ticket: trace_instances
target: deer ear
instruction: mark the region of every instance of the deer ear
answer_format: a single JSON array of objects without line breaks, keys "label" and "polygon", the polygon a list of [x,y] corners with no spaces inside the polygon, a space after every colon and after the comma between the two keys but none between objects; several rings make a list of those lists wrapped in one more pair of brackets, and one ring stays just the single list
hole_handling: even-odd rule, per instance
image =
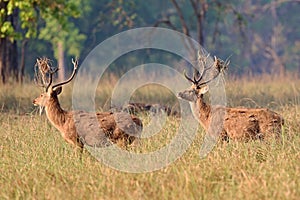
[{"label": "deer ear", "polygon": [[62,87],[58,87],[53,90],[56,94],[57,95],[59,95],[62,91]]},{"label": "deer ear", "polygon": [[207,86],[202,87],[199,92],[201,94],[206,94],[204,93],[208,92],[209,88],[209,86],[205,85]]}]

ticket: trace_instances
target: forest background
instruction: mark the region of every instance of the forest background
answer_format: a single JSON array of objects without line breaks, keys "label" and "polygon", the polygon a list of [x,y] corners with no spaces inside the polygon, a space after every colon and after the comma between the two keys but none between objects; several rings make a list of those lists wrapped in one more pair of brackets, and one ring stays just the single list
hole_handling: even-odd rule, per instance
[{"label": "forest background", "polygon": [[[300,16],[297,12],[300,8],[300,0],[267,0],[261,1],[253,0],[231,1],[209,0],[169,0],[161,1],[157,0],[147,1],[130,0],[126,1],[122,0],[92,0],[88,1],[70,0],[63,1],[59,0],[50,1],[30,0],[0,0],[0,82],[5,83],[12,81],[23,82],[24,77],[32,77],[34,64],[39,57],[49,57],[60,69],[59,79],[63,79],[65,74],[64,65],[76,56],[82,61],[92,49],[106,39],[120,32],[134,28],[154,26],[168,28],[182,32],[198,41],[208,52],[224,59],[230,57],[231,63],[230,74],[234,76],[246,75],[251,76],[264,73],[273,74],[277,76],[284,76],[288,73],[299,74],[300,68],[300,29],[299,24]],[[138,51],[119,59],[113,64],[112,71],[126,70],[127,65],[135,66],[139,64],[150,62],[169,62],[174,57],[166,56],[160,57],[159,52]]]}]

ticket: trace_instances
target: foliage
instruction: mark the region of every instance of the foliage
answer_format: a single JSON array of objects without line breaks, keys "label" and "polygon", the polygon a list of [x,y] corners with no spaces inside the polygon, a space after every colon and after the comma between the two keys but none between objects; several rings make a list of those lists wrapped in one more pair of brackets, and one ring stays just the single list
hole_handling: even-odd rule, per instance
[{"label": "foliage", "polygon": [[36,35],[36,23],[32,23],[37,21],[37,18],[36,13],[32,4],[30,1],[21,1],[23,0],[9,1],[7,0],[2,2],[7,4],[6,7],[1,7],[0,13],[0,19],[1,27],[0,31],[1,35],[0,36],[1,38],[8,37],[12,40],[16,39],[20,39],[22,35],[18,32],[16,32],[16,31],[11,22],[12,21],[6,21],[7,16],[13,15],[14,11],[19,8],[19,12],[21,24],[22,29],[23,29],[27,30],[26,37],[32,37]]},{"label": "foliage", "polygon": [[61,1],[61,4],[57,6],[62,8],[58,11],[53,13],[49,12],[41,13],[42,18],[45,20],[45,26],[41,28],[40,35],[39,33],[39,38],[51,42],[55,53],[55,57],[58,58],[56,46],[58,41],[62,41],[64,44],[64,50],[65,48],[68,55],[79,56],[82,48],[82,43],[86,37],[83,33],[82,35],[79,30],[71,19],[80,17],[85,9],[89,9],[85,3],[81,3],[81,1],[73,0],[68,1]]},{"label": "foliage", "polygon": [[[70,0],[66,1],[58,0],[53,1],[25,0],[4,0],[7,4],[7,10],[3,8],[0,11],[0,37],[7,37],[11,40],[17,39],[20,43],[25,38],[29,38],[26,64],[27,72],[32,73],[31,67],[33,66],[36,57],[46,56],[52,58],[54,53],[57,59],[57,40],[64,41],[64,49],[68,56],[79,56],[83,59],[97,45],[107,38],[124,30],[140,27],[157,25],[160,20],[168,20],[176,30],[182,31],[182,24],[177,10],[173,2],[177,3],[192,37],[198,40],[202,37],[197,36],[198,24],[192,2],[205,11],[202,26],[204,46],[212,54],[224,58],[231,56],[231,73],[237,74],[268,73],[282,73],[286,70],[300,71],[299,62],[299,34],[300,30],[298,25],[299,16],[295,14],[299,8],[299,1],[240,1],[232,0],[228,1],[192,0],[173,0],[163,1],[153,0],[150,5],[147,1],[131,0],[127,1],[121,0],[105,0],[101,1],[93,0],[88,1]],[[18,14],[19,28],[16,29],[10,21],[4,20],[10,14]],[[141,53],[138,58],[145,59],[147,53]],[[159,26],[171,28],[166,24],[160,23]],[[123,63],[131,63],[125,59]],[[167,56],[166,60],[171,60]]]},{"label": "foliage", "polygon": [[17,10],[19,13],[20,26],[21,30],[25,31],[25,38],[32,38],[37,36],[39,17],[43,19],[53,18],[57,20],[58,24],[64,29],[69,22],[69,16],[74,17],[79,17],[80,14],[79,9],[78,1],[71,0],[67,1],[60,1],[62,0],[53,1],[23,0],[3,0],[7,4],[6,8],[1,8],[0,22],[2,23],[1,28],[1,37],[10,37],[12,40],[17,39],[21,39],[21,31],[14,28],[12,23],[5,20],[6,17],[12,15]]},{"label": "foliage", "polygon": [[[0,75],[4,84],[7,78],[13,74],[17,77],[16,69],[20,68],[20,75],[23,76],[25,56],[25,45],[28,39],[36,38],[39,33],[39,39],[44,39],[52,43],[54,48],[56,45],[58,40],[63,42],[65,49],[68,49],[67,54],[72,55],[79,56],[81,49],[81,44],[85,37],[71,21],[74,18],[78,18],[83,10],[85,4],[77,0],[69,0],[65,1],[59,0],[55,1],[23,0],[6,0],[0,3],[0,36],[1,40],[0,47]],[[22,67],[18,67],[18,49],[16,41],[20,41],[22,50]],[[45,23],[45,26],[41,26],[41,23]],[[57,52],[55,52],[56,57],[58,58]]]}]

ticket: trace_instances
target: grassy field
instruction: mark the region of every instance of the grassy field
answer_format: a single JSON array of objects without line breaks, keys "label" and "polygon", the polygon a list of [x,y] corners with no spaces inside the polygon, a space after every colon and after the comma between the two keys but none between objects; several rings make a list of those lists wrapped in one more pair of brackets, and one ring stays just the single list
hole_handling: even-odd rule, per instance
[{"label": "grassy field", "polygon": [[[148,173],[128,173],[117,171],[99,162],[86,151],[81,155],[63,140],[58,131],[48,123],[45,115],[39,116],[36,109],[31,105],[32,100],[41,92],[31,83],[23,85],[0,86],[0,124],[0,189],[0,199],[136,199],[299,199],[300,195],[300,91],[300,80],[289,78],[279,79],[265,76],[259,78],[228,81],[226,88],[228,105],[233,106],[262,107],[268,107],[282,114],[285,119],[285,126],[283,132],[283,143],[279,144],[271,141],[267,142],[254,141],[246,143],[239,142],[219,143],[205,159],[199,159],[199,152],[205,132],[200,128],[195,139],[186,153],[172,164],[160,170]],[[176,132],[180,119],[170,117],[160,133],[148,139],[142,140],[136,147],[132,147],[131,151],[140,151],[149,152],[168,144]],[[159,103],[167,102],[176,103],[176,98],[173,94],[162,95],[168,93],[162,88],[142,88],[133,98],[133,100],[154,102],[156,97]],[[71,108],[71,88],[69,85],[60,97],[62,106],[66,108]],[[110,93],[111,86],[107,85],[105,90],[98,101],[100,107],[104,105]],[[148,116],[142,116],[146,122]]]}]

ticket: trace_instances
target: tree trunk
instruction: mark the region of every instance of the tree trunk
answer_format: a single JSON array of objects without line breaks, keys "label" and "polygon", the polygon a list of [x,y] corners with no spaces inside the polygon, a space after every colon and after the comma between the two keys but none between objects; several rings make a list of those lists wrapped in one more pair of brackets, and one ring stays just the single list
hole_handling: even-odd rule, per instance
[{"label": "tree trunk", "polygon": [[58,52],[57,50],[58,54],[57,53],[58,57],[58,66],[59,70],[58,73],[58,77],[59,81],[63,81],[65,77],[64,59],[64,46],[62,41],[59,41],[57,44]]},{"label": "tree trunk", "polygon": [[274,66],[276,66],[275,70],[272,71],[272,73],[276,73],[278,77],[284,77],[286,73],[286,68],[283,62],[282,61],[282,60],[275,50],[270,47],[266,47],[265,51],[267,52],[265,53],[269,54],[268,56],[272,61]]},{"label": "tree trunk", "polygon": [[[11,66],[10,72],[13,77],[14,80],[19,81],[18,64],[18,52],[17,41],[15,40],[11,42],[10,59],[10,64],[11,62],[10,68]],[[15,31],[17,30],[18,24],[19,11],[18,9],[14,9],[13,14],[11,16],[11,22]]]},{"label": "tree trunk", "polygon": [[2,55],[3,56],[1,61],[3,65],[4,66],[3,71],[5,77],[3,77],[4,79],[3,83],[5,83],[5,79],[6,80],[11,77],[14,80],[18,81],[18,61],[17,42],[15,41],[11,42],[7,37],[4,41],[4,51]]},{"label": "tree trunk", "polygon": [[9,75],[12,76],[13,80],[17,81],[17,82],[19,81],[18,76],[18,57],[17,44],[16,39],[15,41],[11,43],[10,48],[9,57],[10,63],[9,67],[10,67],[9,71]]},{"label": "tree trunk", "polygon": [[[6,82],[6,38],[0,38],[0,69],[1,81],[4,85]],[[0,10],[3,10],[5,15],[1,14],[2,21],[1,19],[0,24],[1,26],[7,19],[7,17],[5,13],[7,13],[7,6],[8,2],[0,1]]]},{"label": "tree trunk", "polygon": [[0,69],[1,81],[4,85],[6,82],[6,64],[5,59],[6,61],[5,57],[6,51],[5,52],[6,48],[6,39],[4,38],[0,38]]},{"label": "tree trunk", "polygon": [[[14,80],[18,80],[18,59],[17,44],[16,40],[12,41],[10,40],[9,35],[4,35],[4,37],[0,39],[0,67],[1,81],[4,85],[6,83],[8,79],[11,75]],[[1,1],[0,4],[0,8],[3,12],[4,10],[4,15],[1,16],[2,20],[0,21],[0,25],[4,22],[6,21],[11,23],[14,29],[16,30],[18,19],[18,11],[16,8],[13,12],[11,16],[6,14],[7,10],[7,6],[8,2],[5,2]]]},{"label": "tree trunk", "polygon": [[26,45],[28,40],[26,39],[25,38],[22,42],[21,49],[21,59],[19,75],[19,79],[21,82],[22,84],[24,80],[25,70],[25,61]]}]

